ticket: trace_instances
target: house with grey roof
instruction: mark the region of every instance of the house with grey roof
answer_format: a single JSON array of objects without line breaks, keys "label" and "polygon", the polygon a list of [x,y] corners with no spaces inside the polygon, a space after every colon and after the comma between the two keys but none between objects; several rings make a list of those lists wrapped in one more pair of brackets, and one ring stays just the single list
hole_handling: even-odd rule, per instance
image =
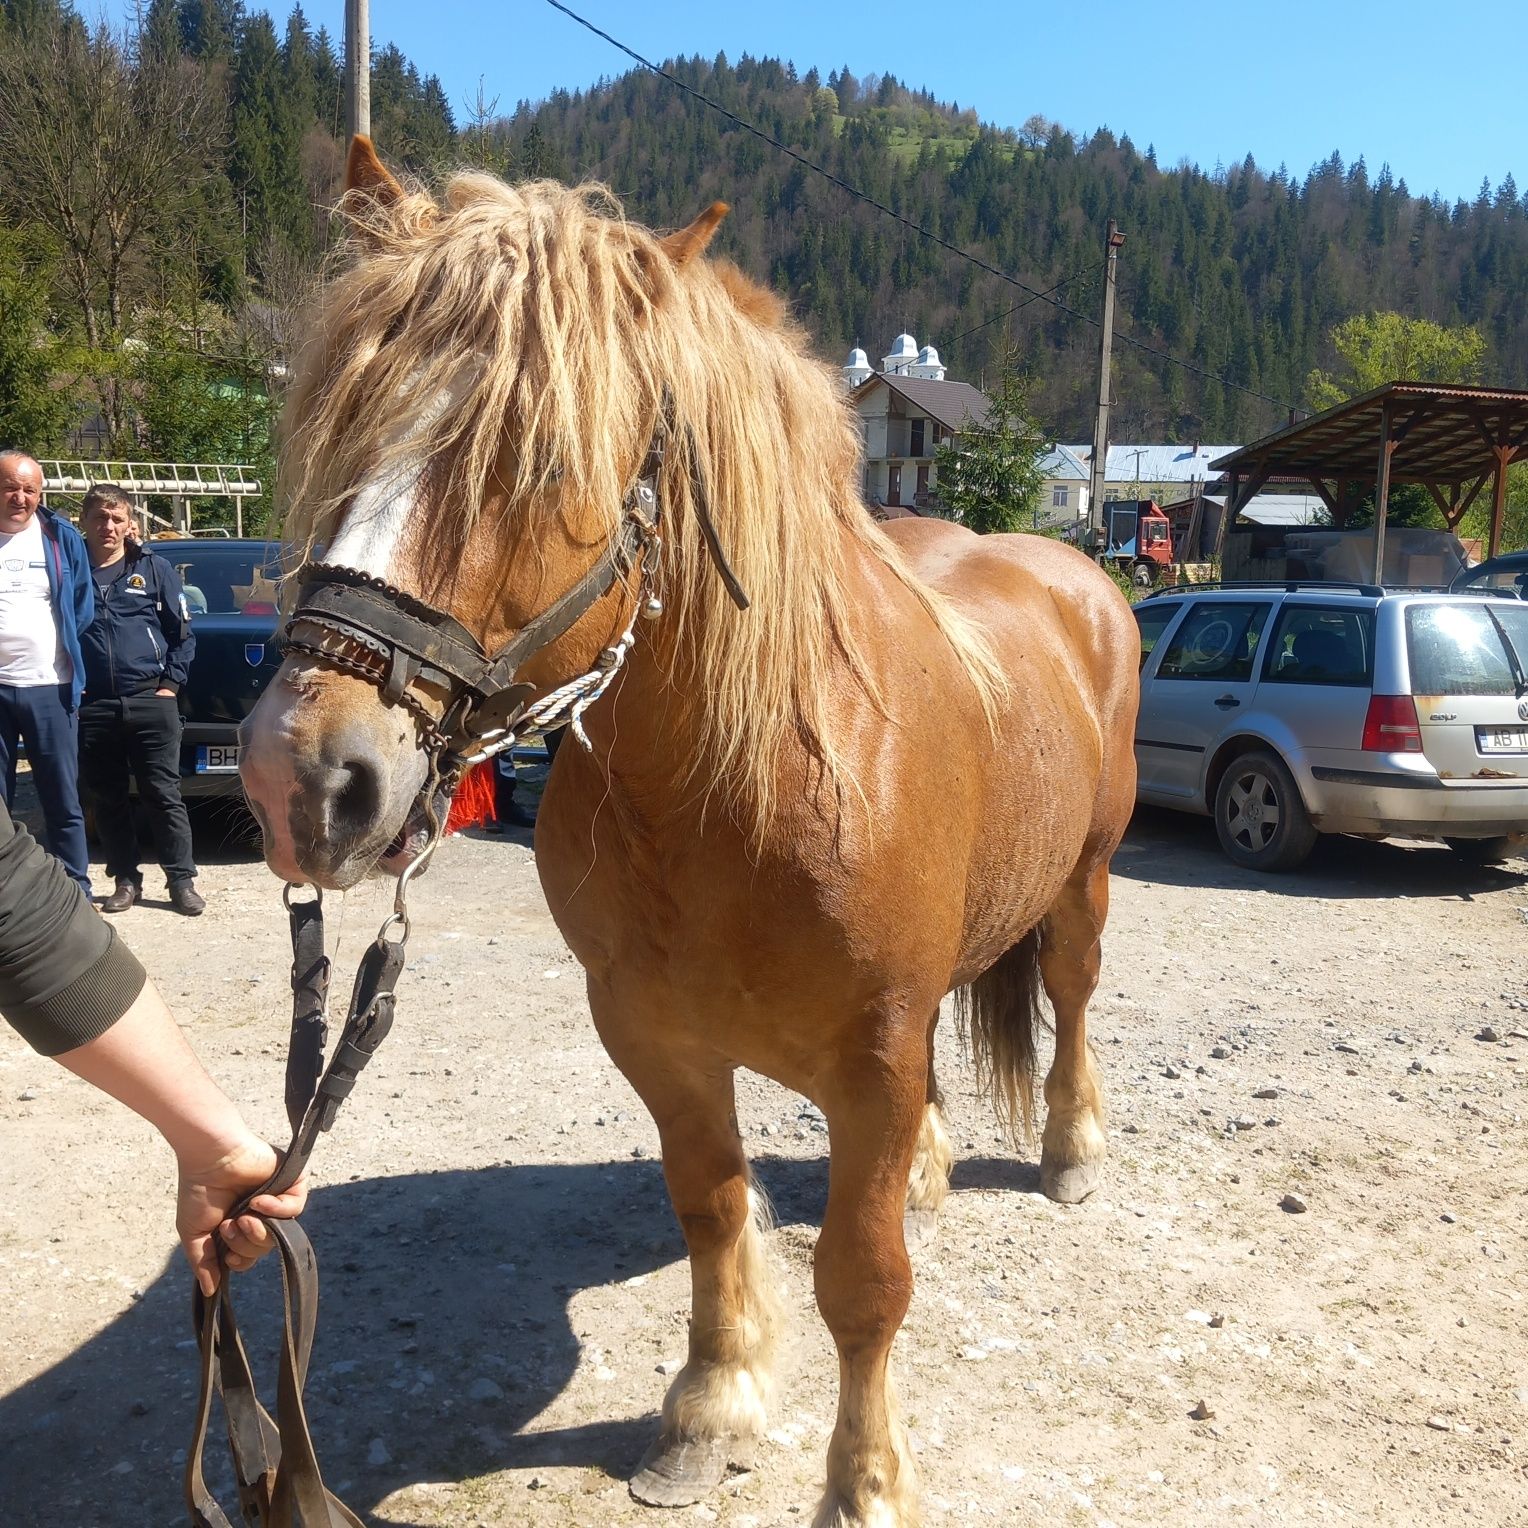
[{"label": "house with grey roof", "polygon": [[889,509],[919,513],[930,507],[936,474],[934,455],[938,445],[956,438],[971,423],[984,423],[989,412],[988,398],[975,386],[948,380],[936,349],[930,345],[919,348],[910,333],[899,336],[878,371],[870,369],[863,349],[855,348],[842,371],[864,435],[865,461],[862,492],[873,513]]},{"label": "house with grey roof", "polygon": [[1086,515],[1089,501],[1090,475],[1087,464],[1073,448],[1058,444],[1041,461],[1041,469],[1044,476],[1040,512],[1042,526],[1056,526],[1075,522]]}]

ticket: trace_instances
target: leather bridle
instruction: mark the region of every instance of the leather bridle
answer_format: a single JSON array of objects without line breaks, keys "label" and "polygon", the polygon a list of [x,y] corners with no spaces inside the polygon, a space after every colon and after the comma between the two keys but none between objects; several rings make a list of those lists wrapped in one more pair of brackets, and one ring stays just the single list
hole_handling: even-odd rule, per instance
[{"label": "leather bridle", "polygon": [[[637,569],[651,575],[660,543],[657,480],[664,454],[665,421],[660,418],[637,481],[625,499],[622,520],[609,547],[581,579],[491,655],[456,618],[368,574],[322,561],[308,565],[282,639],[284,648],[372,682],[387,703],[403,705],[420,723],[422,745],[434,755],[466,757],[489,735],[503,735],[521,715],[535,688],[516,677],[525,662],[561,637],[617,584]],[[304,627],[342,639],[338,646],[313,640]]]},{"label": "leather bridle", "polygon": [[[475,761],[505,747],[536,689],[518,678],[524,664],[567,632],[620,581],[639,571],[644,582],[653,578],[661,545],[658,481],[673,428],[673,396],[667,390],[637,479],[624,500],[622,518],[609,546],[580,580],[491,655],[456,618],[374,577],[340,565],[318,562],[304,568],[299,595],[283,634],[284,649],[368,680],[388,703],[403,705],[420,723],[422,744],[435,760],[441,778],[450,779],[454,763]],[[744,610],[749,602],[723,554],[702,489],[693,496],[707,548],[733,600]],[[339,644],[312,640],[305,627],[339,638]]]}]

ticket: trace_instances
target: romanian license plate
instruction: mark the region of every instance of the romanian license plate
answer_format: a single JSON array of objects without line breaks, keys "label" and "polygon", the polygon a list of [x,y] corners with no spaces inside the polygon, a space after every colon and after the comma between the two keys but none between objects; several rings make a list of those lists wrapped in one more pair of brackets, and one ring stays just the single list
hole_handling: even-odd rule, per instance
[{"label": "romanian license plate", "polygon": [[236,745],[202,745],[197,747],[195,768],[198,774],[215,773],[237,773],[239,768],[240,748]]},{"label": "romanian license plate", "polygon": [[1502,727],[1477,727],[1477,746],[1480,754],[1507,753],[1528,753],[1528,726],[1506,726]]}]

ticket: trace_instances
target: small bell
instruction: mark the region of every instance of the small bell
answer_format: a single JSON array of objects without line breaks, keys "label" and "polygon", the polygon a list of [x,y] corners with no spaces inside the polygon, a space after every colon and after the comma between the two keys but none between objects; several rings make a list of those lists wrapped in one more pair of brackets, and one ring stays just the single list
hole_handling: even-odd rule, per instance
[{"label": "small bell", "polygon": [[655,594],[649,594],[643,604],[642,613],[644,618],[650,621],[658,619],[662,615],[664,607],[661,598]]}]

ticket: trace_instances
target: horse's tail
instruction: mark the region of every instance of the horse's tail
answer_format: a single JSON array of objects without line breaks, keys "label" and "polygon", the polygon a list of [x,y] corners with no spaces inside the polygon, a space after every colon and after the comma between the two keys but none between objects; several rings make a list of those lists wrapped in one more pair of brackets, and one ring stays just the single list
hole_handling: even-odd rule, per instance
[{"label": "horse's tail", "polygon": [[1016,1141],[1033,1141],[1034,1083],[1037,1062],[1036,1035],[1041,1022],[1040,931],[1037,926],[1006,951],[989,969],[956,993],[956,1014],[974,1057],[979,1085],[990,1095],[1000,1120]]}]

